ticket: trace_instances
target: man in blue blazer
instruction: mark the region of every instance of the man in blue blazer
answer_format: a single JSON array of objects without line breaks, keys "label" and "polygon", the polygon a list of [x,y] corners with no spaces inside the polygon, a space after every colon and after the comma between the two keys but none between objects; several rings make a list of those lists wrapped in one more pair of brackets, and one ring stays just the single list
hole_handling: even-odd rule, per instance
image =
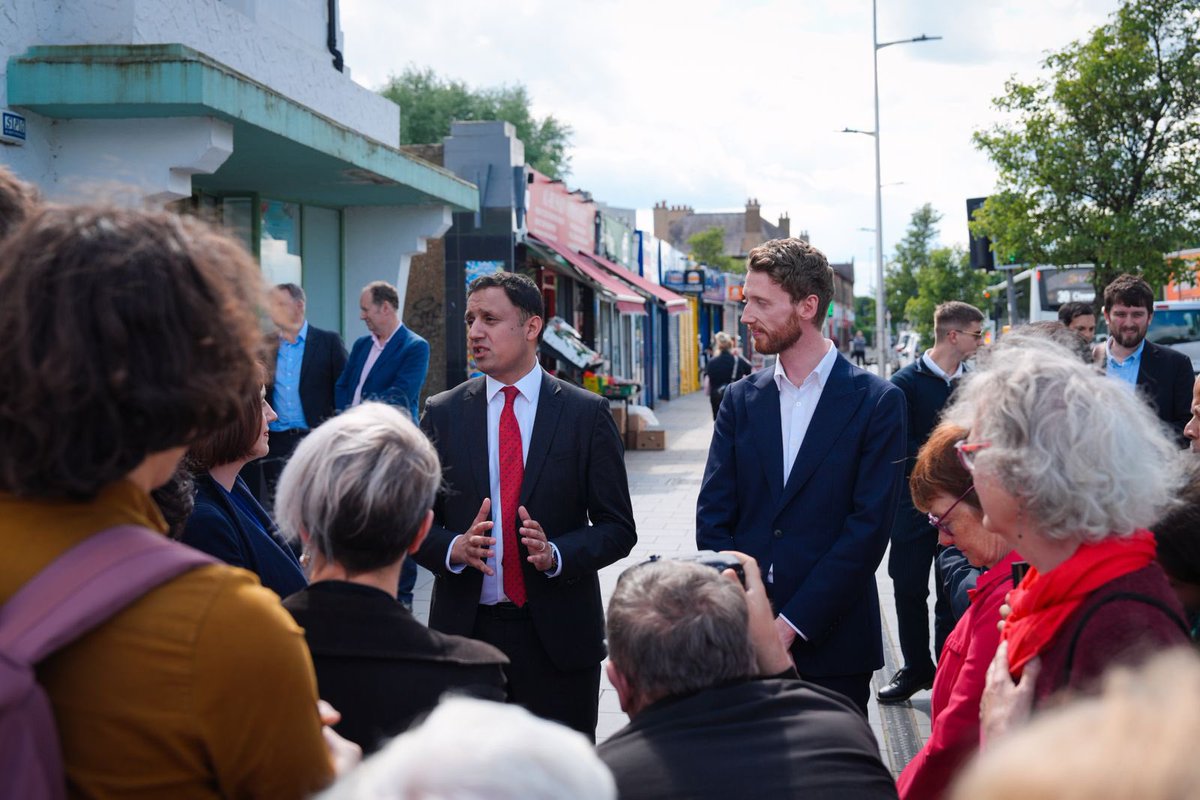
[{"label": "man in blue blazer", "polygon": [[368,329],[369,335],[361,337],[354,343],[348,360],[335,388],[335,401],[339,412],[369,399],[384,402],[408,410],[414,422],[419,418],[419,396],[427,374],[430,350],[427,341],[400,323],[398,311],[399,295],[395,287],[383,281],[375,281],[364,287],[360,297],[360,317]]},{"label": "man in blue blazer", "polygon": [[874,575],[887,546],[903,480],[906,420],[904,396],[893,384],[849,363],[820,331],[833,295],[833,272],[823,254],[801,239],[769,240],[749,253],[742,321],[748,326],[758,352],[779,356],[775,366],[730,385],[720,406],[697,506],[697,546],[703,549],[743,551],[756,559],[767,577],[779,635],[804,679],[846,695],[866,714],[871,674],[883,665],[880,609]]},{"label": "man in blue blazer", "polygon": [[[335,402],[339,412],[370,399],[406,409],[414,422],[418,421],[420,392],[426,378],[430,354],[429,342],[400,323],[398,310],[399,298],[397,288],[384,281],[375,281],[365,286],[360,296],[360,317],[368,329],[369,335],[361,337],[354,343],[348,360],[335,387]],[[411,608],[417,572],[416,563],[411,559],[406,559],[403,566],[398,591],[398,600]]]}]

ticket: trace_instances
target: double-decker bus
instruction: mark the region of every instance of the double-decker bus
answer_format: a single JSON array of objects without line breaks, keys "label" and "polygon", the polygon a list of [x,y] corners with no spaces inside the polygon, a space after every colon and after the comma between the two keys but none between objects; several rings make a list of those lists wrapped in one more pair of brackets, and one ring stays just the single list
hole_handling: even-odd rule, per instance
[{"label": "double-decker bus", "polygon": [[1002,281],[987,287],[986,291],[992,305],[990,311],[996,330],[1003,331],[1015,325],[1044,320],[1056,320],[1059,308],[1067,302],[1095,302],[1095,292],[1092,283],[1092,265],[1074,265],[1065,267],[1039,266],[1024,269],[1013,276],[1016,299],[1017,320],[1010,320],[1007,296],[1007,281]]}]

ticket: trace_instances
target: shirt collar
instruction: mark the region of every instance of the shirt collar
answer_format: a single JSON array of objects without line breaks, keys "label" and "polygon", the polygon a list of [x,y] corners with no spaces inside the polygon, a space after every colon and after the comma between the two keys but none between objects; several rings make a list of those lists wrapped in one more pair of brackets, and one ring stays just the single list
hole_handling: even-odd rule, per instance
[{"label": "shirt collar", "polygon": [[[826,384],[836,361],[838,352],[831,341],[826,340],[827,352],[811,373],[803,380],[801,386],[813,380],[820,389]],[[791,386],[797,388],[787,376],[782,365],[782,359],[777,356],[774,369],[773,376],[778,390],[782,391],[784,382]]]},{"label": "shirt collar", "polygon": [[1117,360],[1113,355],[1111,350],[1112,338],[1110,337],[1106,343],[1106,356],[1109,363],[1119,367],[1123,367],[1132,364],[1138,363],[1143,352],[1145,344],[1145,338],[1140,342],[1138,346],[1127,358],[1122,361]]},{"label": "shirt collar", "polygon": [[[513,384],[517,388],[520,395],[531,402],[535,400],[540,389],[542,369],[535,359],[534,366],[528,373]],[[490,403],[495,396],[505,385],[489,375],[486,378],[486,399]]]},{"label": "shirt collar", "polygon": [[372,338],[377,348],[384,349],[390,342],[400,331],[404,327],[402,323],[400,323],[386,340],[380,340],[372,333]]},{"label": "shirt collar", "polygon": [[965,362],[960,361],[957,369],[952,375],[948,375],[934,360],[931,355],[932,349],[925,351],[922,357],[923,362],[927,368],[937,376],[941,378],[948,383],[952,380],[961,377],[966,370]]}]

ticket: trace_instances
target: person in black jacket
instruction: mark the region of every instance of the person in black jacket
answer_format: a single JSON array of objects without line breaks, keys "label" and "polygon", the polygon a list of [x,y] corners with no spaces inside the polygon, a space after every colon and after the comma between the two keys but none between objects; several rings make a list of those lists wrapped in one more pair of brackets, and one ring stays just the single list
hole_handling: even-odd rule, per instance
[{"label": "person in black jacket", "polygon": [[[904,664],[877,693],[879,702],[903,702],[918,691],[932,687],[937,655],[954,624],[939,578],[936,584],[934,654],[931,658],[927,605],[929,574],[938,546],[938,534],[923,514],[915,510],[908,492],[904,490],[892,530],[887,572],[893,581],[898,627],[898,636]],[[892,381],[905,395],[908,414],[905,485],[910,477],[919,450],[937,423],[959,377],[964,374],[966,360],[975,354],[982,336],[983,313],[978,309],[961,301],[951,301],[938,305],[934,314],[935,339],[933,347],[893,376]]]},{"label": "person in black jacket", "polygon": [[747,360],[734,353],[734,340],[730,335],[722,331],[717,333],[714,338],[718,354],[710,359],[704,370],[714,421],[726,388],[731,383],[751,373],[751,365]]},{"label": "person in black jacket", "polygon": [[403,410],[375,401],[354,407],[319,427],[301,442],[280,479],[277,508],[281,531],[292,541],[302,543],[312,584],[285,600],[284,605],[304,630],[316,671],[320,695],[342,713],[336,731],[370,753],[435,707],[446,692],[463,693],[498,701],[506,700],[505,656],[489,644],[433,631],[421,624],[397,599],[397,583],[403,562],[423,543],[433,521],[432,507],[442,475],[435,449]]},{"label": "person in black jacket", "polygon": [[597,748],[598,755],[612,771],[622,800],[733,798],[896,798],[892,775],[881,761],[875,736],[854,703],[841,694],[799,679],[774,629],[773,613],[755,560],[732,552],[743,564],[745,591],[731,569],[722,574],[704,564],[664,560],[641,564],[624,571],[608,607],[609,662],[607,671],[630,723]]}]

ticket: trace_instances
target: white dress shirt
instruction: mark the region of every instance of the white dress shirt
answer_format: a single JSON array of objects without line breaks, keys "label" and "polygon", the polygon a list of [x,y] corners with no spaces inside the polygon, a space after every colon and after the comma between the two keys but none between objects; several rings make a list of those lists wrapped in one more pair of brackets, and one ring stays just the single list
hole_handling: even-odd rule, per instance
[{"label": "white dress shirt", "polygon": [[951,384],[953,380],[962,377],[966,371],[966,363],[961,361],[953,374],[947,374],[936,362],[932,356],[932,349],[926,351],[921,358],[926,368],[936,376],[944,380],[947,385]]},{"label": "white dress shirt", "polygon": [[[785,487],[823,391],[838,356],[838,352],[831,341],[826,340],[827,353],[797,388],[787,376],[781,359],[776,360],[773,377],[779,391],[781,428],[783,449],[783,482]],[[803,639],[807,640],[805,634],[782,615],[778,615]],[[767,582],[773,582],[773,564],[768,572]]]},{"label": "white dress shirt", "polygon": [[[516,514],[515,508],[510,512],[501,506],[499,454],[499,424],[505,401],[502,391],[505,385],[486,375],[487,425],[487,445],[492,528],[491,534],[497,541],[493,548],[495,555],[489,562],[495,573],[492,577],[484,573],[480,601],[484,606],[509,601],[503,590],[503,560],[504,544],[501,522],[506,516],[513,518]],[[536,362],[530,372],[513,384],[518,390],[518,395],[514,398],[513,409],[521,434],[523,464],[527,461],[542,381],[542,368]],[[446,557],[447,568],[458,574],[465,568],[465,564],[449,565],[449,550]],[[561,556],[556,569],[545,574],[549,577],[556,577],[562,570]],[[550,545],[558,556],[558,549],[551,541]]]},{"label": "white dress shirt", "polygon": [[780,395],[780,415],[783,449],[783,480],[786,484],[822,393],[838,355],[831,341],[826,340],[827,352],[811,373],[797,387],[787,376],[781,359],[776,360],[773,376]]},{"label": "white dress shirt", "polygon": [[356,406],[362,402],[362,391],[366,380],[373,367],[386,347],[404,325],[400,324],[387,339],[381,341],[372,334],[372,346],[364,363],[351,405]]}]

